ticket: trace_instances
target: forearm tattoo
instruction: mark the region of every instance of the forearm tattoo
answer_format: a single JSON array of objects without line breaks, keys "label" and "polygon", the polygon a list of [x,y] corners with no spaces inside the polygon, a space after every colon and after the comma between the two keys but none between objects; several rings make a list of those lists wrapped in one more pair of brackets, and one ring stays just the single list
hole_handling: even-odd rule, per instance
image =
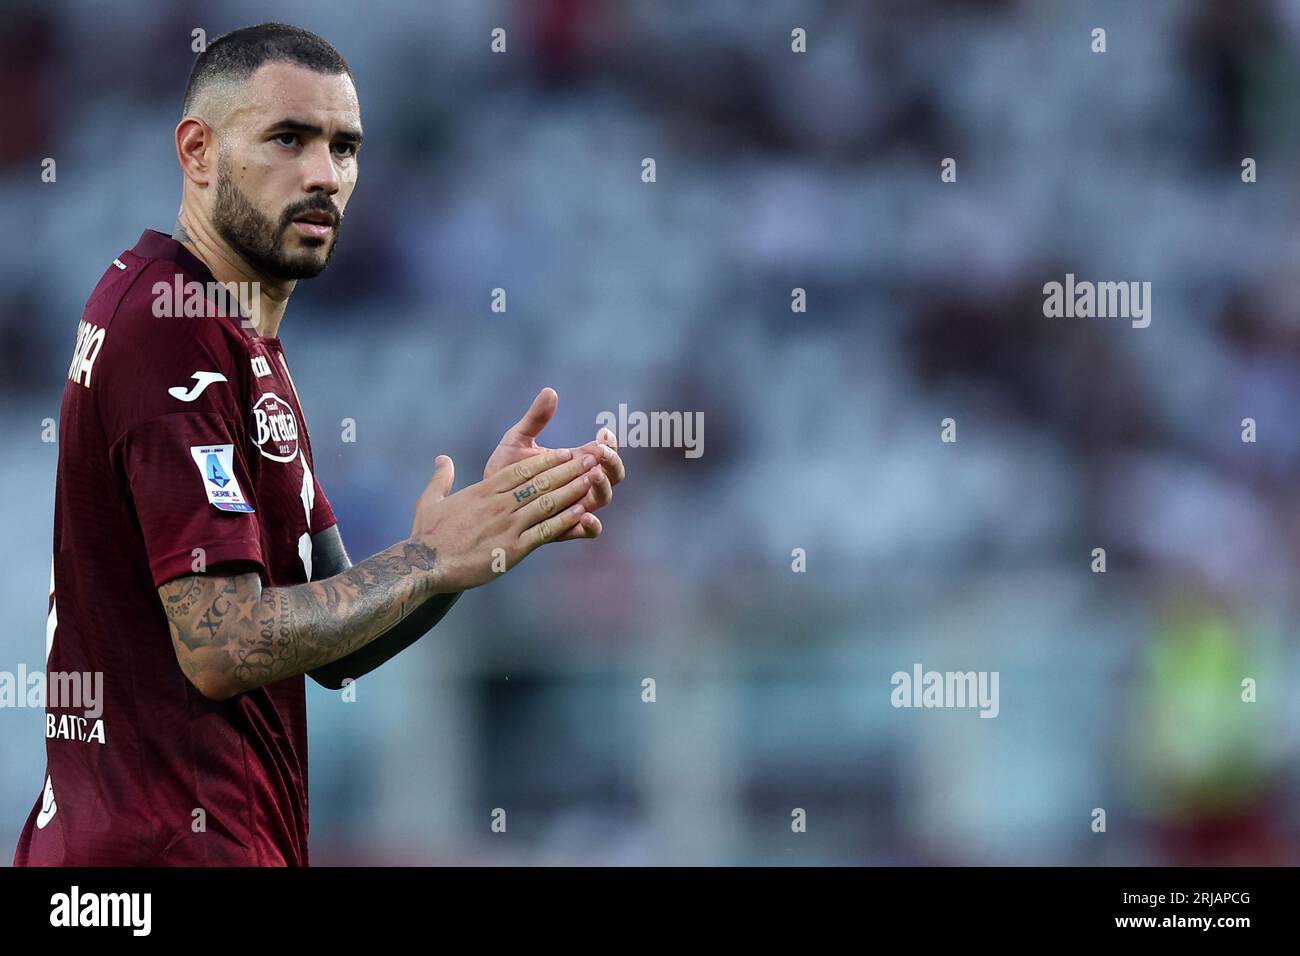
[{"label": "forearm tattoo", "polygon": [[312,670],[350,654],[396,625],[434,593],[437,551],[431,547],[405,540],[329,579],[286,587],[263,589],[257,573],[223,576],[195,575],[171,581],[159,590],[182,669],[198,686],[207,678],[231,681],[237,693]]}]

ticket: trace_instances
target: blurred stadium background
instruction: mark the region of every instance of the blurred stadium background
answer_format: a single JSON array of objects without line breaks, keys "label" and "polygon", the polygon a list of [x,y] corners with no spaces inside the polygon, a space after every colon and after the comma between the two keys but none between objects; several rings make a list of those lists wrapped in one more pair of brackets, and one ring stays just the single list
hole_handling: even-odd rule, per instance
[{"label": "blurred stadium background", "polygon": [[[81,307],[106,263],[148,227],[170,231],[180,199],[172,136],[198,26],[209,36],[274,18],[315,30],[340,48],[356,73],[367,137],[360,184],[330,270],[297,290],[281,334],[307,411],[320,475],[354,560],[404,537],[436,453],[453,455],[462,487],[543,384],[562,395],[548,444],[577,444],[594,434],[597,413],[619,407],[704,412],[705,455],[634,448],[601,542],[555,546],[463,601],[432,636],[359,685],[356,704],[309,686],[314,864],[999,864],[1298,863],[1298,498],[1300,119],[1300,2],[1105,2],[621,3],[608,2],[5,3],[0,26],[0,385],[1,669],[42,669],[56,448],[39,437],[58,406]],[[0,850],[6,863],[43,780],[42,713],[0,709]],[[918,662],[931,669],[1000,671],[1001,715],[892,709],[889,676]],[[1043,318],[1041,285],[1064,277],[1153,282],[1153,322]],[[489,53],[489,31],[507,28],[509,54]],[[791,28],[807,29],[809,53],[790,53]],[[957,419],[959,442],[940,444],[939,421]],[[640,182],[641,158],[657,159],[658,183]],[[958,182],[940,183],[942,158],[958,159]],[[807,289],[808,313],[791,313],[791,288]],[[508,810],[508,834],[490,833],[494,807]],[[1258,681],[1258,703],[1240,702],[1242,677]],[[508,290],[508,312],[489,311],[492,288]],[[1242,418],[1258,420],[1259,442],[1241,442]],[[1259,183],[1240,181],[1245,156],[1258,160]],[[1107,29],[1108,53],[1089,51],[1095,26]],[[40,182],[42,158],[57,159],[57,183]],[[1107,548],[1107,573],[1089,571],[1094,547]],[[808,811],[807,833],[790,832],[794,807]],[[1107,809],[1107,833],[1090,832],[1094,807]],[[642,678],[657,680],[657,703],[641,702]],[[792,573],[792,548],[807,549],[807,572]],[[357,442],[341,441],[343,419],[357,420]]]}]

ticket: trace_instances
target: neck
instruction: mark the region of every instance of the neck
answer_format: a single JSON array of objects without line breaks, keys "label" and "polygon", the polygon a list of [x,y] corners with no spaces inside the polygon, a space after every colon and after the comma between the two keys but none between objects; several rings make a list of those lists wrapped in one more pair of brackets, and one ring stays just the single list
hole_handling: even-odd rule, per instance
[{"label": "neck", "polygon": [[296,280],[281,280],[268,277],[256,271],[203,221],[187,214],[186,208],[182,207],[171,236],[205,264],[216,281],[240,289],[240,299],[245,315],[251,317],[256,334],[262,337],[276,337],[287,306],[288,299],[296,285]]}]

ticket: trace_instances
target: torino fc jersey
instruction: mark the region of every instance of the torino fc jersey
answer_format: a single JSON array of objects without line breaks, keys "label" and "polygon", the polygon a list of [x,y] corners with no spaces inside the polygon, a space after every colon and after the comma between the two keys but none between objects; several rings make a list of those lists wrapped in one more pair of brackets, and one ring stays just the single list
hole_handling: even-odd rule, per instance
[{"label": "torino fc jersey", "polygon": [[[60,412],[52,575],[47,627],[47,766],[43,787],[19,840],[15,865],[306,865],[308,828],[307,751],[304,677],[292,677],[217,703],[199,693],[179,668],[157,586],[222,562],[239,561],[257,569],[265,586],[293,585],[311,579],[310,535],[335,523],[334,515],[315,475],[305,422],[280,342],[255,331],[202,294],[214,280],[205,265],[175,240],[151,230],[109,266],[87,304],[78,331]],[[66,674],[102,674],[102,689],[93,707],[68,692],[55,701],[54,687]]]}]

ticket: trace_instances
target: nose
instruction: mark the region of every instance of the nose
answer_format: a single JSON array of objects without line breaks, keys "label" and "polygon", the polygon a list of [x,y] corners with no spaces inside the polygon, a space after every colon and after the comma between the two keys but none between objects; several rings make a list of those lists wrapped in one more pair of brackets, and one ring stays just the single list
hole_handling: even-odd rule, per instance
[{"label": "nose", "polygon": [[339,191],[341,183],[336,166],[334,162],[329,143],[319,142],[303,152],[305,166],[303,188],[308,193],[322,191],[331,197]]}]

